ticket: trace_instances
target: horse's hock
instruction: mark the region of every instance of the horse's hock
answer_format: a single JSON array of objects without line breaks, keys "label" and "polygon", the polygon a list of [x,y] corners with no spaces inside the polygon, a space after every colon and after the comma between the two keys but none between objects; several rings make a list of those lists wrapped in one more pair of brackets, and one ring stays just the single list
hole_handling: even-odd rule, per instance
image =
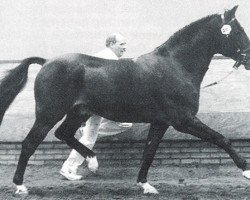
[{"label": "horse's hock", "polygon": [[[248,87],[250,80],[242,67],[218,85],[201,90],[199,117],[203,122],[232,140],[233,145],[241,155],[248,159],[250,154],[250,103],[249,105],[250,95]],[[40,68],[31,66],[29,72],[29,80],[27,85],[23,91],[17,97],[10,108],[6,113],[0,131],[1,138],[0,149],[0,164],[16,164],[21,150],[21,142],[25,137],[32,126],[34,119],[34,97],[33,93],[34,79]],[[178,133],[173,129],[169,129],[165,135],[164,139],[160,145],[153,163],[154,165],[177,164],[201,164],[206,163],[223,164],[234,163],[225,152],[217,147],[201,141],[189,135]],[[94,150],[97,154],[101,166],[116,164],[114,165],[131,166],[140,163],[149,125],[140,124],[136,124],[132,130],[113,136],[100,138]],[[54,128],[29,161],[30,164],[47,164],[57,162],[61,162],[66,159],[70,151],[69,147],[56,139],[53,134]],[[214,59],[212,62],[203,82],[204,85],[214,82],[225,76],[230,71],[233,64],[233,60],[223,59]],[[0,77],[8,70],[18,64],[6,64],[1,64]]]}]

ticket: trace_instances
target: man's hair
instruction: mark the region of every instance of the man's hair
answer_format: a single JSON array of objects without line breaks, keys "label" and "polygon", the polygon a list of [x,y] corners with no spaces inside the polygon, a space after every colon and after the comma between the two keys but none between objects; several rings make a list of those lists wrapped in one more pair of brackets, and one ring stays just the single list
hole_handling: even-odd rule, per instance
[{"label": "man's hair", "polygon": [[109,35],[106,40],[106,47],[108,47],[112,44],[111,43],[115,44],[117,42],[116,38],[116,34],[115,33],[110,35]]}]

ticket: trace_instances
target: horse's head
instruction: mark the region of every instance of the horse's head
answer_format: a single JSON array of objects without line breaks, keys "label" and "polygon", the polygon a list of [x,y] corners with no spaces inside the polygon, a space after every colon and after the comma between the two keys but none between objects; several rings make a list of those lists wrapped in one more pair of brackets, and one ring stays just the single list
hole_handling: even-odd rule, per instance
[{"label": "horse's head", "polygon": [[235,17],[235,13],[238,7],[239,6],[236,6],[230,10],[223,12],[225,13],[221,15],[221,20],[219,36],[220,40],[219,41],[219,53],[223,55],[231,58],[235,60],[236,61],[235,66],[235,67],[239,67],[242,63],[248,71],[249,69],[250,71],[250,41],[247,35],[242,27]]}]

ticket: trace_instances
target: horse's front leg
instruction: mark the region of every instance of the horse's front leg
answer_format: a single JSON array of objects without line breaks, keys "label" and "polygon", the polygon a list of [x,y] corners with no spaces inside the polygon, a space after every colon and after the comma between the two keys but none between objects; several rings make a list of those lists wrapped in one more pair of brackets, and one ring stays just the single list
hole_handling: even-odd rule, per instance
[{"label": "horse's front leg", "polygon": [[175,129],[181,132],[188,133],[201,139],[210,143],[214,144],[223,149],[227,152],[234,162],[238,168],[242,169],[243,171],[243,175],[248,178],[250,178],[250,166],[243,157],[240,156],[235,150],[232,146],[230,141],[222,135],[219,133],[210,128],[206,125],[201,122],[196,116],[185,121],[182,125],[174,126]]},{"label": "horse's front leg", "polygon": [[169,126],[168,125],[156,124],[151,124],[150,129],[148,135],[147,141],[144,149],[143,156],[143,160],[141,168],[138,176],[137,182],[143,189],[145,194],[146,193],[158,193],[158,191],[152,186],[147,182],[147,177],[149,168],[152,163],[158,147],[164,134]]}]

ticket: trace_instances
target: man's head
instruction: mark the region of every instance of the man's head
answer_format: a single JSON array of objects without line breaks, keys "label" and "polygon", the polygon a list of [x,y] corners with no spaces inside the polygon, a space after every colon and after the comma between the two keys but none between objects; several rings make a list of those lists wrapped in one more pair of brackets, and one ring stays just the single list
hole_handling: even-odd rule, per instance
[{"label": "man's head", "polygon": [[116,55],[119,59],[121,57],[126,50],[126,43],[125,39],[121,34],[117,33],[115,33],[111,34],[111,35],[107,37],[106,42],[106,47],[111,49]]}]

